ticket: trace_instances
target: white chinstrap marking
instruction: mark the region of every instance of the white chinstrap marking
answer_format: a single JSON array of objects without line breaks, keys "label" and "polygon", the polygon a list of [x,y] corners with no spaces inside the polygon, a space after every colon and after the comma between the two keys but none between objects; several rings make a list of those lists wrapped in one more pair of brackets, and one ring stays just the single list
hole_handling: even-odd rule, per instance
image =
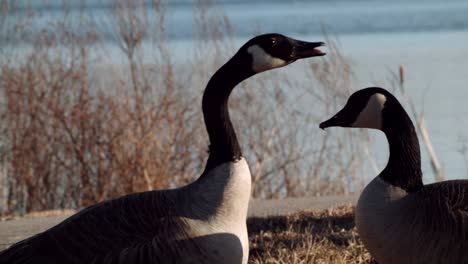
[{"label": "white chinstrap marking", "polygon": [[386,100],[387,100],[386,96],[380,93],[376,93],[370,97],[365,108],[360,112],[355,122],[350,126],[352,127],[365,128],[382,129],[382,110],[384,109]]},{"label": "white chinstrap marking", "polygon": [[281,67],[286,65],[287,63],[286,61],[279,58],[274,57],[264,51],[264,49],[257,45],[252,45],[254,46],[250,46],[247,50],[252,56],[253,60],[252,65],[252,69],[257,73],[261,72],[275,68]]}]

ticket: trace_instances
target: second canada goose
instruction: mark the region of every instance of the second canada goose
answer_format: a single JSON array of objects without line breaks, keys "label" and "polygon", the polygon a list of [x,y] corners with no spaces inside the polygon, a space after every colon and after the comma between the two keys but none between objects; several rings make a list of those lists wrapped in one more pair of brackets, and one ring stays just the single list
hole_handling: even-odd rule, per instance
[{"label": "second canada goose", "polygon": [[255,37],[242,46],[236,54],[212,76],[207,85],[203,96],[202,105],[204,119],[210,142],[208,160],[202,174],[195,182],[178,189],[145,192],[132,194],[97,204],[81,211],[48,230],[14,245],[10,248],[0,253],[0,264],[29,263],[45,263],[49,264],[62,263],[190,263],[247,263],[249,250],[246,222],[251,186],[251,176],[229,117],[228,99],[234,86],[257,73],[287,65],[299,59],[325,55],[316,47],[323,46],[321,42],[313,43],[300,41],[278,34],[267,34]]},{"label": "second canada goose", "polygon": [[437,263],[468,263],[468,180],[453,180],[424,185],[422,179],[420,150],[417,135],[412,122],[402,106],[392,94],[384,89],[375,87],[361,90],[352,94],[343,109],[330,119],[320,124],[321,129],[334,126],[347,127],[370,128],[381,130],[385,134],[389,144],[390,153],[388,163],[382,172],[366,186],[359,198],[356,209],[355,218],[357,230],[364,244],[374,258],[381,264],[394,263],[422,263],[426,264]]}]

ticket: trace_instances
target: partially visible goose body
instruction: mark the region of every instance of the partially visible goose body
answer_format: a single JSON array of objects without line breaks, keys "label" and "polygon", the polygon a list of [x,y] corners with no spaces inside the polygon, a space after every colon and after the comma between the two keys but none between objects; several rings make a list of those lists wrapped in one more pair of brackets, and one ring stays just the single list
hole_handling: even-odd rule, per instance
[{"label": "partially visible goose body", "polygon": [[390,153],[389,160],[384,170],[366,186],[359,198],[356,209],[355,219],[358,232],[364,244],[371,254],[380,264],[395,263],[453,264],[458,263],[468,263],[468,180],[453,180],[424,185],[422,179],[420,151],[418,140],[412,121],[396,98],[389,92],[381,88],[367,88],[356,92],[351,96],[343,109],[330,119],[320,124],[320,129],[335,126],[379,129],[384,132],[388,140]]},{"label": "partially visible goose body", "polygon": [[182,188],[130,194],[113,200],[102,202],[85,209],[46,231],[16,244],[0,253],[0,264],[31,263],[43,264],[68,263],[133,263],[248,263],[248,238],[246,224],[247,212],[251,188],[251,177],[248,166],[243,156],[230,119],[228,109],[228,97],[235,86],[242,81],[260,72],[284,66],[302,58],[325,55],[317,47],[324,43],[312,43],[295,40],[279,34],[266,34],[251,39],[223,66],[214,74],[208,83],[204,93],[202,104],[204,119],[210,142],[208,160],[204,171],[196,181]]}]

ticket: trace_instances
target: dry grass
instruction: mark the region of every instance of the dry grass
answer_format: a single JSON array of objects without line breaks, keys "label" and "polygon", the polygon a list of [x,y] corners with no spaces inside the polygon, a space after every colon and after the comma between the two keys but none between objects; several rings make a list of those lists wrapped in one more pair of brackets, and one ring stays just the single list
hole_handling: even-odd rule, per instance
[{"label": "dry grass", "polygon": [[259,218],[249,218],[248,225],[250,241],[250,259],[249,263],[256,264],[283,264],[321,263],[325,264],[366,263],[373,263],[372,259],[360,240],[355,228],[354,219],[354,206],[344,206],[331,209],[321,212],[302,212],[288,216]]}]

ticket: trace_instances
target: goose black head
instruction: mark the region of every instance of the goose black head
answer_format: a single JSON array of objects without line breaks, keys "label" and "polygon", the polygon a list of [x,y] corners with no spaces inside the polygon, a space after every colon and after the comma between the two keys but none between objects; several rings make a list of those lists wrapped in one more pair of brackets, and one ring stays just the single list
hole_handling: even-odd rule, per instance
[{"label": "goose black head", "polygon": [[285,66],[299,59],[325,55],[326,54],[317,48],[323,46],[324,42],[306,42],[290,38],[280,34],[273,33],[271,34],[266,34],[257,36],[248,41],[240,50],[241,52],[249,54],[252,59],[252,68],[253,72],[257,73],[272,69]]},{"label": "goose black head", "polygon": [[382,130],[383,112],[384,109],[389,107],[389,101],[397,102],[396,98],[383,88],[372,87],[360,90],[352,94],[348,100],[344,108],[327,121],[322,122],[319,126],[322,129],[336,126],[343,127],[372,128]]}]

